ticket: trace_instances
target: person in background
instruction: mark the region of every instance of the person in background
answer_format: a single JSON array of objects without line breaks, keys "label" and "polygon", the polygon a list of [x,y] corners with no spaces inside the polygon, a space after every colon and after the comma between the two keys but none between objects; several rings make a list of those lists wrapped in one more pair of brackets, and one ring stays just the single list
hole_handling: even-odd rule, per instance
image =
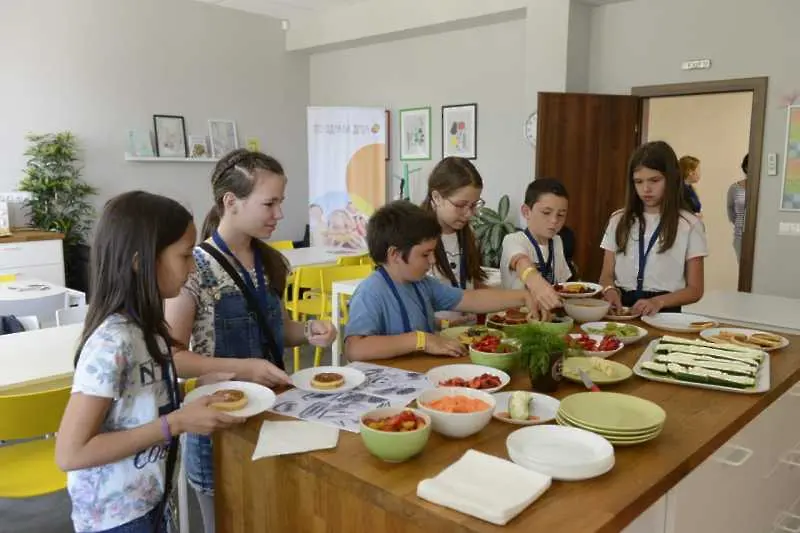
[{"label": "person in background", "polygon": [[744,156],[741,164],[741,168],[745,178],[734,183],[729,187],[727,195],[727,217],[734,227],[733,245],[738,263],[741,259],[741,246],[745,223],[746,207],[746,182],[749,166],[749,154]]},{"label": "person in background", "polygon": [[434,334],[434,313],[444,310],[477,313],[487,313],[525,305],[534,306],[532,294],[524,290],[482,289],[464,289],[443,283],[427,274],[435,263],[435,250],[439,243],[442,229],[435,215],[407,201],[395,201],[377,210],[369,221],[368,234],[369,252],[377,267],[376,271],[360,283],[351,300],[349,320],[346,328],[345,351],[349,360],[365,360],[386,359],[417,352],[455,357],[465,355],[464,347],[459,341]]},{"label": "person in background", "polygon": [[[457,157],[447,157],[438,163],[429,176],[427,194],[421,206],[425,211],[435,214],[443,233],[434,251],[435,263],[429,273],[442,282],[462,289],[483,287],[487,277],[481,266],[481,257],[476,238],[469,223],[476,211],[484,205],[481,195],[483,190],[483,181],[478,171],[469,160]],[[474,323],[475,315],[443,311],[436,314],[442,326]]]},{"label": "person in background", "polygon": [[700,159],[690,155],[686,155],[680,158],[679,163],[680,171],[684,186],[684,194],[685,198],[688,203],[688,210],[694,214],[700,216],[702,205],[694,186],[701,179],[700,170]]},{"label": "person in background", "polygon": [[537,295],[537,304],[546,310],[550,310],[560,305],[560,298],[554,288],[554,284],[566,282],[572,274],[565,256],[561,238],[558,234],[562,229],[566,219],[568,207],[568,195],[565,187],[560,181],[550,178],[538,178],[528,185],[521,210],[527,224],[526,230],[506,235],[503,241],[500,265],[503,288],[526,288],[533,294]]},{"label": "person in background", "polygon": [[663,311],[680,311],[681,306],[696,302],[702,297],[704,290],[704,257],[708,255],[705,230],[702,221],[684,208],[683,185],[677,157],[670,145],[662,141],[645,143],[634,151],[628,165],[628,183],[625,208],[611,215],[601,246],[605,251],[600,283],[604,286],[603,293],[605,298],[614,308],[631,307],[635,314],[650,315]]},{"label": "person in background", "polygon": [[[175,359],[180,374],[201,375],[210,372],[232,372],[238,380],[251,381],[272,387],[292,383],[284,370],[283,347],[303,345],[329,346],[336,337],[336,329],[327,321],[296,322],[290,319],[282,303],[282,295],[287,281],[288,265],[280,253],[264,243],[272,234],[283,217],[282,207],[287,179],[278,160],[262,153],[241,149],[229,153],[217,163],[211,179],[214,205],[206,217],[201,236],[202,243],[192,252],[198,268],[190,277],[178,296],[166,302],[166,315],[172,336],[181,346],[176,350]],[[212,533],[215,527],[213,450],[211,440],[200,434],[190,434],[186,437],[184,458],[186,475],[199,500],[205,533]]]},{"label": "person in background", "polygon": [[[206,434],[245,421],[211,408],[209,396],[183,404],[170,337],[163,310],[164,299],[176,296],[195,267],[192,252],[197,234],[191,214],[175,200],[135,190],[113,198],[106,205],[98,223],[91,252],[92,299],[77,350],[72,392],[56,437],[56,462],[67,474],[67,487],[72,503],[72,521],[76,532],[165,533],[175,529],[170,498],[175,479],[178,445],[177,436],[185,432]],[[216,381],[200,378],[200,384]]]},{"label": "person in background", "polygon": [[574,281],[579,279],[579,272],[577,267],[574,262],[574,256],[576,243],[574,231],[566,225],[558,232],[558,235],[561,239],[564,252],[564,256],[570,269],[571,274],[569,279],[566,281]]}]

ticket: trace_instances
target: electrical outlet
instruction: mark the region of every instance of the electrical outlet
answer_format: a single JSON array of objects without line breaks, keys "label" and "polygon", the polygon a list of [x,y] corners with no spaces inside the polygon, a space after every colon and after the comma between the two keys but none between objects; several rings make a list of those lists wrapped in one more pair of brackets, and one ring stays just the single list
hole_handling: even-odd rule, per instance
[{"label": "electrical outlet", "polygon": [[31,194],[27,192],[21,192],[15,191],[13,192],[0,193],[0,201],[11,203],[23,203],[31,197]]},{"label": "electrical outlet", "polygon": [[779,227],[778,235],[783,236],[800,236],[800,223],[780,222]]},{"label": "electrical outlet", "polygon": [[767,153],[767,174],[770,176],[778,176],[778,157],[777,153]]}]

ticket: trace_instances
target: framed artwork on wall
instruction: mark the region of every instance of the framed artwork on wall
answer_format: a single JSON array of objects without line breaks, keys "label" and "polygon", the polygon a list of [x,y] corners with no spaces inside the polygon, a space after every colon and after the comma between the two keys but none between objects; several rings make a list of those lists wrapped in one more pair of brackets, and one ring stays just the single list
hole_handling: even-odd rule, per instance
[{"label": "framed artwork on wall", "polygon": [[800,211],[800,105],[792,105],[788,106],[786,150],[783,170],[784,175],[781,199],[781,211]]},{"label": "framed artwork on wall", "polygon": [[235,122],[230,120],[209,120],[209,130],[211,142],[211,152],[213,158],[220,158],[231,151],[239,148],[238,137]]},{"label": "framed artwork on wall", "polygon": [[431,142],[430,138],[431,124],[431,107],[400,109],[400,158],[402,161],[425,160],[431,160]]},{"label": "framed artwork on wall", "polygon": [[473,160],[477,158],[477,103],[470,104],[442,106],[442,157],[459,157]]},{"label": "framed artwork on wall", "polygon": [[153,115],[156,151],[157,157],[173,157],[184,158],[188,157],[188,149],[184,117],[171,115]]},{"label": "framed artwork on wall", "polygon": [[385,122],[385,160],[388,161],[390,160],[391,133],[391,111],[387,109],[385,112],[386,119]]}]

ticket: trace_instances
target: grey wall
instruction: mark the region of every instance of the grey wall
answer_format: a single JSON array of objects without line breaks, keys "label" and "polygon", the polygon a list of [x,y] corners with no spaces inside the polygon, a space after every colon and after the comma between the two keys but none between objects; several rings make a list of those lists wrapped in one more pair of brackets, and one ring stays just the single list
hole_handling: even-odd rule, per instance
[{"label": "grey wall", "polygon": [[[593,93],[627,93],[635,86],[759,76],[769,76],[764,152],[778,152],[781,176],[766,176],[766,166],[761,169],[761,184],[753,285],[753,292],[800,297],[800,288],[794,266],[800,263],[800,238],[777,236],[779,221],[800,222],[800,213],[779,212],[786,130],[785,96],[800,88],[800,70],[796,69],[800,39],[795,24],[800,17],[800,4],[795,0],[746,1],[734,4],[727,0],[635,0],[637,1],[594,8],[592,18],[590,88]],[[685,72],[680,70],[681,61],[707,57],[713,61],[711,70]],[[733,159],[740,160],[743,154],[730,154]]]},{"label": "grey wall", "polygon": [[[210,206],[210,163],[132,163],[124,161],[127,129],[152,129],[152,114],[184,115],[188,134],[207,134],[208,118],[236,120],[241,144],[248,135],[261,138],[262,150],[274,155],[285,165],[289,179],[287,212],[307,212],[307,172],[305,110],[308,103],[308,57],[284,52],[284,35],[277,20],[186,0],[27,0],[23,2],[2,1],[0,9],[0,191],[15,190],[23,169],[26,132],[74,131],[84,148],[85,180],[99,188],[98,206],[115,194],[135,188],[168,195],[188,204],[200,219]],[[300,238],[306,221],[304,217],[287,217],[275,236]]]},{"label": "grey wall", "polygon": [[478,102],[478,158],[475,162],[485,181],[484,197],[493,206],[503,194],[511,194],[513,204],[518,203],[532,175],[532,150],[523,137],[523,125],[528,113],[525,104],[525,21],[517,20],[496,24],[311,55],[311,104],[323,106],[385,106],[392,110],[391,173],[401,173],[398,136],[400,108],[432,106],[432,161],[410,162],[411,168],[422,167],[412,186],[412,199],[421,200],[428,173],[441,158],[441,105]]}]

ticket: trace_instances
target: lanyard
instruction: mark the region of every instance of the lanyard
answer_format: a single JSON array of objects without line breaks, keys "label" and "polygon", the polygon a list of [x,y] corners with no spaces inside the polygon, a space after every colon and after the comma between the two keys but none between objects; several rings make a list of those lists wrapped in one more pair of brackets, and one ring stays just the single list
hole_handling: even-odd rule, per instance
[{"label": "lanyard", "polygon": [[462,238],[461,233],[457,232],[458,245],[459,253],[459,276],[458,283],[450,283],[456,288],[466,289],[467,283],[466,261],[464,249],[462,243]]},{"label": "lanyard", "polygon": [[234,255],[216,230],[212,235],[212,239],[221,252],[230,257],[236,265],[240,272],[243,281],[246,287],[256,299],[264,314],[267,315],[268,303],[267,291],[262,256],[256,246],[253,246],[254,256],[254,263],[256,276],[256,280],[258,287],[255,286],[247,270],[242,264]]},{"label": "lanyard", "polygon": [[[394,282],[382,266],[377,269],[378,270],[389,287],[399,305],[404,328],[404,333],[410,333],[413,331],[410,324],[410,319],[407,310]],[[420,304],[425,320],[425,331],[430,332],[430,323],[428,317],[427,306],[415,282],[411,284],[411,285],[415,292]]]},{"label": "lanyard", "polygon": [[661,221],[660,221],[649,241],[646,250],[644,246],[645,230],[645,221],[642,217],[639,222],[639,255],[637,279],[637,285],[636,289],[638,293],[642,293],[644,285],[644,277],[646,262],[649,255],[659,237],[661,229]]},{"label": "lanyard", "polygon": [[553,239],[550,239],[548,243],[548,248],[549,256],[547,262],[545,263],[540,245],[532,235],[528,229],[525,229],[524,233],[532,244],[534,248],[537,258],[537,269],[540,273],[551,285],[555,283],[554,266],[554,244]]}]

